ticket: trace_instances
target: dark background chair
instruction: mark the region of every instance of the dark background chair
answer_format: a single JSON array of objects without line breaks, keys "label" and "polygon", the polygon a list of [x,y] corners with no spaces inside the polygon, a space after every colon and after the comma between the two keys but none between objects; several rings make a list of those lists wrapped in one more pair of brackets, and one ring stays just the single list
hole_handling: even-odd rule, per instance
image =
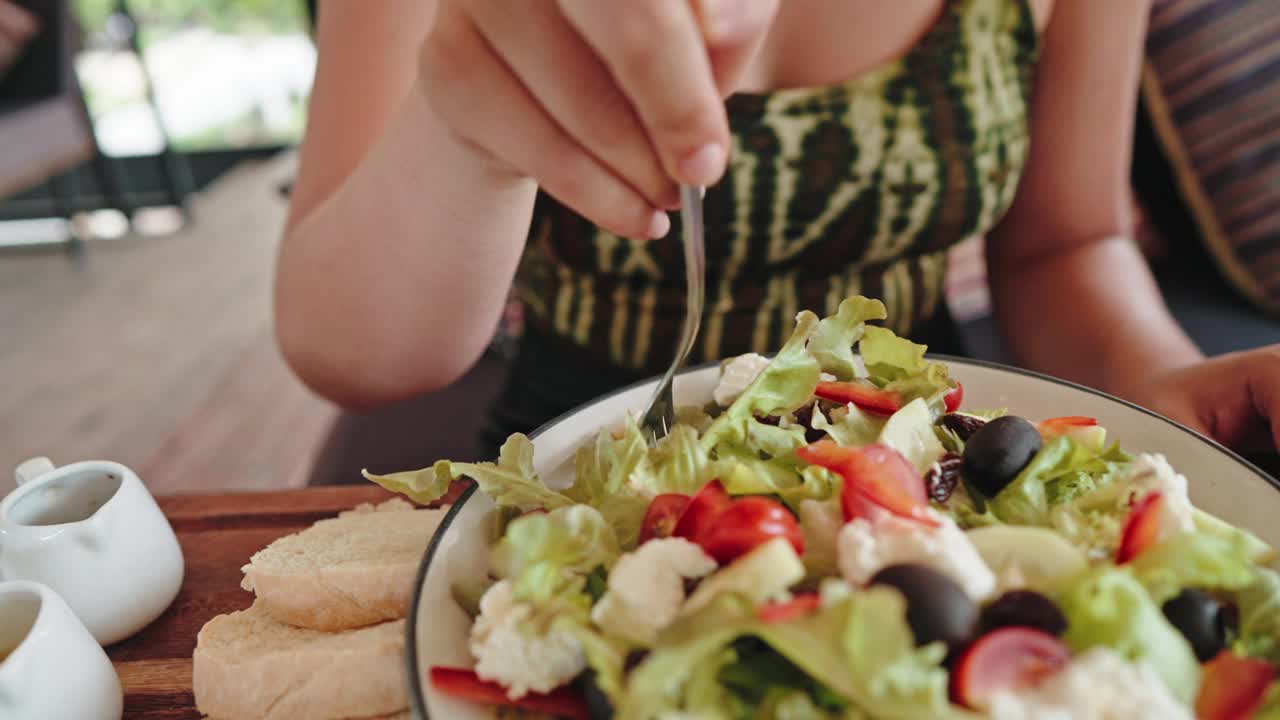
[{"label": "dark background chair", "polygon": [[0,145],[0,198],[43,182],[99,155],[85,104],[75,75],[73,61],[78,33],[65,0],[20,0],[18,4],[28,9],[40,19],[41,29],[24,53],[0,82]]}]

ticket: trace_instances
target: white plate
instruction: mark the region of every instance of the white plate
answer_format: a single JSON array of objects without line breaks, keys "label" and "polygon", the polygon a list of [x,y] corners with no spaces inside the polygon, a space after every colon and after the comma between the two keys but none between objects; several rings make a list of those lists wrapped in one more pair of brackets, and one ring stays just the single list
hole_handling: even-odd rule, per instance
[{"label": "white plate", "polygon": [[[1029,372],[991,364],[939,357],[949,365],[952,376],[964,384],[966,408],[1007,408],[1013,413],[1035,420],[1064,415],[1094,416],[1129,451],[1163,452],[1174,467],[1189,478],[1194,504],[1231,522],[1254,531],[1271,544],[1280,548],[1280,526],[1273,522],[1280,514],[1280,484],[1217,444],[1155,414],[1093,390]],[[472,666],[467,646],[470,620],[452,599],[450,587],[482,579],[486,569],[488,535],[486,521],[493,506],[487,497],[469,491],[450,510],[425,553],[409,614],[406,646],[409,701],[417,719],[493,720],[495,712],[436,693],[424,679],[428,668],[435,665]],[[638,414],[651,394],[654,380],[609,395],[554,421],[535,434],[535,466],[548,483],[568,482],[576,448],[594,437],[600,428],[617,424],[629,413]],[[702,404],[709,401],[718,376],[718,368],[713,366],[688,371],[676,378],[674,390],[678,404]]]}]

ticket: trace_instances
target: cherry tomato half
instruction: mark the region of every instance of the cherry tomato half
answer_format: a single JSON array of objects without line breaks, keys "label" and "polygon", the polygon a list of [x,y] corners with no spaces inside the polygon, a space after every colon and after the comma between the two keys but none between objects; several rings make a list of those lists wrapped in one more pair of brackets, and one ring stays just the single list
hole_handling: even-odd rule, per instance
[{"label": "cherry tomato half", "polygon": [[794,516],[781,503],[768,498],[756,496],[746,496],[737,499],[715,517],[713,524],[703,532],[697,541],[707,553],[719,563],[726,564],[777,537],[786,538],[798,553],[803,553],[804,545],[799,525]]},{"label": "cherry tomato half", "polygon": [[1032,686],[1045,676],[1057,671],[1070,661],[1070,651],[1058,638],[1042,631],[1023,627],[1004,627],[986,634],[970,645],[958,658],[951,673],[950,682],[950,694],[953,701],[970,708],[981,710],[996,692],[1003,690],[1016,690]]},{"label": "cherry tomato half", "polygon": [[700,539],[708,528],[715,522],[717,516],[733,502],[720,480],[713,480],[705,485],[693,497],[677,520],[672,535],[676,537],[681,537],[700,544]]},{"label": "cherry tomato half", "polygon": [[656,495],[651,502],[643,519],[638,542],[642,544],[651,539],[672,537],[678,521],[690,502],[690,497],[682,494],[673,493]]}]

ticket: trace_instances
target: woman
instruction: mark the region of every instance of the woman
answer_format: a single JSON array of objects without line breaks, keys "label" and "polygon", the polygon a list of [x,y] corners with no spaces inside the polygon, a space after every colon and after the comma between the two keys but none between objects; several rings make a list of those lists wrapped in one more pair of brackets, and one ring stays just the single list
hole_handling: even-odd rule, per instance
[{"label": "woman", "polygon": [[285,356],[310,387],[344,405],[363,409],[443,387],[462,375],[486,348],[516,274],[532,324],[494,418],[494,434],[530,429],[556,413],[666,364],[683,309],[678,233],[670,232],[679,181],[707,186],[708,308],[694,362],[778,346],[797,308],[828,311],[854,291],[886,300],[894,329],[945,349],[949,324],[939,299],[944,250],[967,237],[985,233],[995,314],[1012,351],[1024,365],[1122,395],[1237,447],[1266,436],[1270,419],[1280,417],[1280,354],[1272,348],[1206,360],[1170,316],[1129,233],[1127,170],[1147,4],[1040,0],[921,0],[917,2],[778,0],[529,0],[388,0],[378,4],[322,3],[318,31],[320,58],[290,222],[277,270],[277,331]]}]

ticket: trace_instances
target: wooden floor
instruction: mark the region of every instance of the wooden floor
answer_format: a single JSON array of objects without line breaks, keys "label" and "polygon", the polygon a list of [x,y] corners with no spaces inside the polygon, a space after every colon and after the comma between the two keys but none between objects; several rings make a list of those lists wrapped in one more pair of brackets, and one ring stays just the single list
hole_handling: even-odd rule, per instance
[{"label": "wooden floor", "polygon": [[303,485],[317,444],[335,419],[335,409],[307,392],[287,370],[274,347],[270,324],[270,287],[274,253],[286,207],[275,187],[292,172],[290,157],[267,162],[239,167],[217,181],[193,202],[194,222],[174,236],[92,241],[77,253],[54,250],[0,252],[0,473],[31,455],[48,455],[57,463],[93,458],[116,460],[135,468],[156,493],[230,488],[261,489]]}]

